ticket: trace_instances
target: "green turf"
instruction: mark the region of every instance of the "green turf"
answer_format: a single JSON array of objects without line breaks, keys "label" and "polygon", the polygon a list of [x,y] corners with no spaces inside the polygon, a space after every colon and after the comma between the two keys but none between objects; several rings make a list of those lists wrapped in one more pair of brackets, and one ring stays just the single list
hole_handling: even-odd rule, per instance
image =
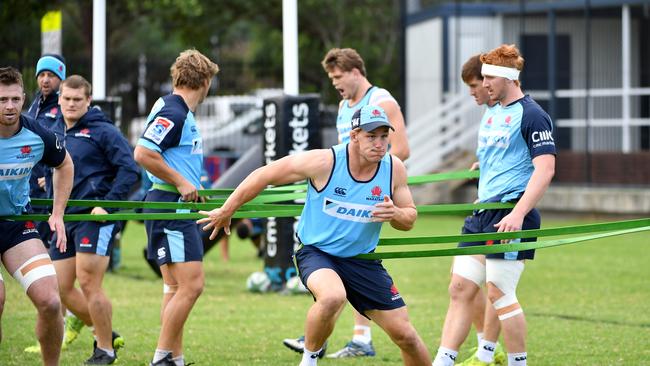
[{"label": "green turf", "polygon": [[[528,350],[530,365],[650,365],[650,234],[646,232],[538,251],[536,260],[527,263],[518,291],[528,322]],[[185,326],[185,359],[201,365],[298,365],[300,357],[282,346],[282,338],[297,337],[302,333],[304,316],[313,299],[307,295],[252,294],[245,291],[245,279],[251,272],[261,270],[263,261],[257,259],[252,246],[233,237],[231,244],[231,260],[226,263],[221,260],[218,247],[205,258],[206,288]],[[118,274],[107,274],[104,287],[112,300],[114,328],[126,338],[126,348],[119,353],[119,365],[145,365],[151,359],[159,330],[159,307],[162,284],[142,260],[142,249],[145,244],[144,228],[136,223],[130,223],[123,239],[123,264]],[[424,258],[388,260],[384,262],[409,306],[410,317],[432,353],[436,351],[448,302],[447,289],[451,258]],[[35,343],[34,330],[35,311],[18,285],[4,272],[7,289],[7,299],[2,322],[3,338],[0,348],[0,365],[38,365],[38,356],[23,353],[24,348]],[[371,359],[321,360],[320,365],[399,365],[401,361],[398,349],[377,326],[372,328],[377,356]],[[463,220],[457,217],[421,217],[410,235],[456,234]],[[79,365],[90,355],[92,340],[89,330],[84,329],[79,339],[62,354],[61,365]],[[352,318],[349,306],[342,315],[330,340],[330,351],[336,351],[351,338]],[[604,220],[555,218],[544,221],[544,227],[595,222]],[[476,342],[473,330],[461,351],[460,359],[464,359]],[[385,230],[384,236],[397,236],[400,232]]]}]

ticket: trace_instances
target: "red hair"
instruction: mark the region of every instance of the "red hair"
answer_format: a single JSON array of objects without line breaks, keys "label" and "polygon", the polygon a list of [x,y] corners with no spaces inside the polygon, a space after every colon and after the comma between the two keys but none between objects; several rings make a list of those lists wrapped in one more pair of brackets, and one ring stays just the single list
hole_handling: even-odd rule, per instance
[{"label": "red hair", "polygon": [[515,68],[520,71],[523,70],[524,64],[524,59],[517,47],[513,44],[509,45],[504,44],[480,56],[480,61],[485,64],[489,64],[499,66]]}]

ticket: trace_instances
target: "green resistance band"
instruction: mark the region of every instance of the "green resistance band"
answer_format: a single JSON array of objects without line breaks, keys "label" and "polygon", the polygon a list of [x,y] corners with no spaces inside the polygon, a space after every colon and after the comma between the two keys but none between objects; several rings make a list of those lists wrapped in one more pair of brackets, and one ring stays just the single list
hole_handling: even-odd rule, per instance
[{"label": "green resistance band", "polygon": [[511,244],[502,244],[487,246],[480,246],[457,248],[416,251],[372,253],[359,255],[354,258],[373,260],[385,259],[408,258],[435,257],[444,256],[491,254],[545,248],[582,242],[608,237],[641,232],[650,230],[650,226],[646,226],[640,228],[630,229],[586,236],[552,240],[548,241],[519,243]]},{"label": "green resistance band", "polygon": [[[100,205],[105,208],[124,208],[128,209],[141,208],[155,209],[194,210],[209,210],[220,207],[222,203],[212,202],[208,203],[160,202],[124,201],[70,200],[69,207],[94,207]],[[124,218],[126,214],[88,215],[90,214],[69,214],[64,216],[64,221],[106,221],[141,220],[153,220],[194,219],[196,214],[184,213],[165,213],[165,217],[158,213],[134,213],[134,218]],[[289,217],[298,216],[302,213],[303,205],[279,204],[270,205],[266,204],[252,203],[243,206],[233,217],[237,218],[248,217]],[[474,210],[489,209],[503,209],[515,207],[510,203],[479,203],[477,204],[456,204],[434,205],[424,205],[416,207],[418,213],[429,215],[443,215],[463,213],[469,213]],[[42,221],[47,220],[48,215],[38,214],[23,215],[0,217],[0,219],[19,221]],[[40,204],[46,200],[33,199],[34,204]],[[251,216],[247,213],[256,213],[260,216]],[[242,214],[246,213],[246,216],[236,216]]]},{"label": "green resistance band", "polygon": [[383,246],[429,244],[454,243],[461,242],[476,242],[492,240],[495,241],[505,239],[525,238],[589,233],[637,228],[650,226],[650,218],[589,224],[552,228],[496,233],[465,234],[461,235],[428,236],[401,238],[380,238],[378,245]]},{"label": "green resistance band", "polygon": [[[464,170],[462,171],[440,173],[435,173],[427,175],[416,176],[408,177],[408,184],[413,185],[424,184],[449,180],[470,179],[479,178],[479,171],[477,170],[472,171],[468,170]],[[279,186],[268,188],[261,192],[261,194],[273,194],[281,192],[294,192],[301,191],[303,192],[307,190],[307,184],[293,184],[289,185]],[[221,196],[228,195],[233,192],[235,188],[222,188],[218,189],[204,189],[199,191],[199,196]],[[168,184],[161,184],[155,183],[152,188],[177,193],[176,187]]]}]

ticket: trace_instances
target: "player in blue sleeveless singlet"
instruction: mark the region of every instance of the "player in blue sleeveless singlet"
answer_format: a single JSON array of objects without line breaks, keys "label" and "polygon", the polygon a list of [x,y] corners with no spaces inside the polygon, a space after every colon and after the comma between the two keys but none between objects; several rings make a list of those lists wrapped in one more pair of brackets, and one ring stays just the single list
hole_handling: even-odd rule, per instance
[{"label": "player in blue sleeveless singlet", "polygon": [[[342,97],[339,106],[336,125],[339,143],[348,143],[350,139],[350,122],[353,116],[358,110],[367,105],[379,106],[384,110],[394,129],[391,133],[389,148],[390,153],[404,161],[409,157],[410,151],[406,134],[404,119],[398,103],[386,89],[373,86],[367,78],[364,61],[355,49],[347,48],[333,48],[328,51],[321,63],[332,84]],[[371,322],[353,308],[354,325],[352,339],[341,349],[326,356],[330,358],[342,358],[372,356],[376,354],[372,341]],[[285,346],[299,353],[303,352],[304,344],[304,335],[296,338],[289,338],[282,340]],[[326,343],[319,357],[325,356]]]},{"label": "player in blue sleeveless singlet", "polygon": [[207,223],[203,230],[212,230],[211,238],[222,228],[229,234],[231,217],[239,207],[252,199],[268,185],[280,185],[308,179],[309,190],[297,233],[303,246],[294,254],[301,279],[313,295],[315,303],[308,312],[305,329],[305,346],[300,366],[316,366],[321,348],[333,329],[337,317],[347,300],[360,312],[377,323],[394,339],[405,340],[397,343],[401,350],[414,364],[430,364],[431,359],[425,345],[408,319],[407,310],[397,288],[380,261],[356,259],[352,256],[373,251],[377,245],[381,223],[388,222],[397,230],[410,230],[417,215],[407,182],[406,169],[399,159],[387,154],[389,131],[392,127],[381,107],[363,106],[353,118],[351,124],[352,129],[350,142],[327,149],[315,150],[282,158],[251,173],[233,192],[221,208],[201,213],[208,216],[197,223]]},{"label": "player in blue sleeveless singlet", "polygon": [[[193,114],[197,106],[206,99],[212,80],[219,70],[218,66],[197,50],[186,50],[179,55],[171,68],[173,91],[156,102],[147,120],[147,126],[134,151],[135,158],[146,170],[153,183],[152,189],[147,192],[146,201],[190,202],[199,200],[198,191],[201,187],[200,178],[203,166],[203,152],[201,136]],[[193,220],[145,220],[148,239],[148,255],[158,261],[163,279],[163,301],[161,315],[161,329],[151,365],[166,365],[185,364],[182,346],[184,323],[201,293],[204,285],[204,276],[202,263],[203,247],[199,230]],[[158,212],[155,210],[144,210],[144,212]],[[184,209],[176,212],[190,212]]]},{"label": "player in blue sleeveless singlet", "polygon": [[[53,168],[54,199],[52,213],[48,221],[51,230],[57,234],[57,241],[53,244],[61,251],[65,251],[67,243],[63,215],[72,185],[73,167],[72,160],[57,137],[28,117],[20,115],[24,100],[24,93],[22,75],[12,67],[0,68],[0,216],[22,215],[29,212],[29,180],[32,169],[39,160]],[[55,270],[33,222],[0,219],[0,257],[5,269],[19,282],[37,310],[36,336],[40,343],[42,362],[48,365],[58,364],[59,360],[63,335],[63,324]]]}]

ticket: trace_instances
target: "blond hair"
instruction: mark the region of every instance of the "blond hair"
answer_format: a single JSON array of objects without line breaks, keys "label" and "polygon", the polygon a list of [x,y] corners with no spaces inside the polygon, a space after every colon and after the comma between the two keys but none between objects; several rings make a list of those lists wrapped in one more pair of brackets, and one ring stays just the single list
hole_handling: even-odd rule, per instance
[{"label": "blond hair", "polygon": [[210,80],[218,73],[219,69],[218,65],[214,63],[208,58],[195,49],[191,49],[181,52],[170,69],[171,73],[173,88],[184,87],[194,90],[200,89],[204,84],[206,80]]},{"label": "blond hair", "polygon": [[523,70],[524,64],[524,59],[517,47],[513,44],[509,45],[504,44],[480,56],[480,61],[485,64],[489,64],[499,66],[515,68],[520,71]]},{"label": "blond hair", "polygon": [[326,72],[332,72],[336,67],[345,72],[350,72],[355,68],[359,70],[361,74],[365,77],[366,73],[365,65],[363,60],[357,51],[351,48],[332,48],[327,53],[321,63],[322,66]]}]

